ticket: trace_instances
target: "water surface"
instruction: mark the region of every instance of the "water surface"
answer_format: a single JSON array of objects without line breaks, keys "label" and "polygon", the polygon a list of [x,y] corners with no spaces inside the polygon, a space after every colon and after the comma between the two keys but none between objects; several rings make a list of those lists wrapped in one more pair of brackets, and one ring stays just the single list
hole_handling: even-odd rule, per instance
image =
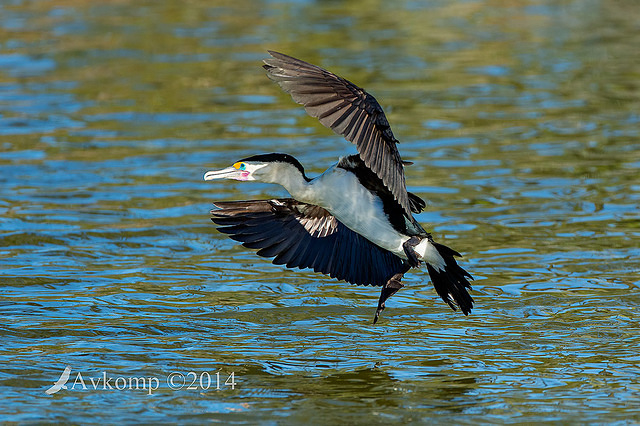
[{"label": "water surface", "polygon": [[[7,421],[146,422],[304,423],[405,423],[636,422],[640,420],[640,215],[639,84],[640,6],[633,0],[409,1],[316,2],[190,1],[47,2],[19,0],[0,4],[0,387],[0,417]],[[332,69],[372,92],[386,109],[404,158],[415,163],[407,169],[408,187],[429,202],[427,210],[416,217],[436,238],[464,254],[461,264],[474,275],[475,308],[469,317],[453,312],[436,296],[425,271],[412,271],[376,326],[371,325],[379,291],[370,287],[356,287],[307,271],[282,269],[218,233],[207,217],[213,201],[285,196],[283,189],[265,184],[202,182],[202,173],[255,153],[276,151],[294,154],[313,176],[354,148],[318,124],[268,80],[260,66],[267,49],[279,50]],[[133,377],[158,378],[158,389],[131,389],[122,384]],[[45,394],[67,365],[72,369],[68,388]]]}]

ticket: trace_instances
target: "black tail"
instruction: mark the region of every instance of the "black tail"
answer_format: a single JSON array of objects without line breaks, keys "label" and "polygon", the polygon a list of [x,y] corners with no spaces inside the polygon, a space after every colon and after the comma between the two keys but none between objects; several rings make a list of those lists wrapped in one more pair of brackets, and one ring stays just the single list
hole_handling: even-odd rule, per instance
[{"label": "black tail", "polygon": [[445,271],[439,270],[427,263],[427,268],[433,284],[440,297],[455,311],[458,306],[466,316],[469,314],[473,306],[473,300],[467,291],[471,286],[467,278],[474,280],[470,274],[457,264],[454,256],[461,257],[459,253],[449,247],[433,242],[431,242],[445,261]]}]

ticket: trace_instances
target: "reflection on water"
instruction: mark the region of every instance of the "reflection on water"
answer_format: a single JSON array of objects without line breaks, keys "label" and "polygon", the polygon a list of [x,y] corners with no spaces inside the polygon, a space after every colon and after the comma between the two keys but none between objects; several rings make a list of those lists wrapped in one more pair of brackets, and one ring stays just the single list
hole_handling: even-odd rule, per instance
[{"label": "reflection on water", "polygon": [[[632,0],[595,0],[287,2],[193,2],[13,2],[0,4],[0,302],[0,365],[1,412],[8,421],[144,421],[329,422],[504,422],[612,422],[638,418],[638,336],[640,158],[638,60],[640,7]],[[259,63],[268,48],[283,51],[332,69],[371,91],[386,109],[404,158],[415,163],[406,170],[409,188],[428,201],[428,209],[417,217],[433,234],[466,255],[461,264],[476,277],[473,296],[478,305],[468,318],[450,311],[438,299],[423,271],[407,275],[406,288],[392,299],[380,324],[370,325],[378,290],[355,287],[307,271],[287,270],[261,259],[215,231],[207,216],[213,200],[284,196],[282,189],[262,184],[205,184],[202,173],[253,153],[277,151],[296,155],[313,176],[354,148],[316,123],[265,77]],[[171,389],[165,379],[153,395],[133,390],[63,390],[51,396],[44,394],[67,365],[86,376],[167,377],[173,372],[236,374],[236,389]]]}]

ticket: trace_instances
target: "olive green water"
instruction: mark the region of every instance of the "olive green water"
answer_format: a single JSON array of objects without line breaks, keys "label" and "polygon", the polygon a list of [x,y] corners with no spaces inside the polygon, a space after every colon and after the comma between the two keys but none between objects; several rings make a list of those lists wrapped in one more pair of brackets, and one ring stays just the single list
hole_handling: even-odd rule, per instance
[{"label": "olive green water", "polygon": [[[18,1],[0,2],[0,420],[30,423],[44,421],[94,422],[355,423],[634,423],[640,421],[640,3],[634,0],[407,1],[112,1]],[[313,176],[354,148],[310,118],[265,77],[260,65],[267,49],[279,50],[329,68],[373,92],[387,112],[404,158],[415,163],[407,169],[408,188],[428,200],[428,209],[417,217],[436,238],[464,254],[461,264],[474,275],[475,308],[469,317],[449,310],[436,295],[425,271],[412,271],[376,326],[371,325],[379,290],[371,287],[355,287],[308,271],[284,270],[217,233],[207,216],[213,200],[262,198],[285,195],[281,188],[263,184],[202,182],[203,173],[255,153],[278,151],[295,155]],[[72,367],[66,390],[45,394],[67,366]],[[130,387],[132,377],[148,377],[145,389]]]}]

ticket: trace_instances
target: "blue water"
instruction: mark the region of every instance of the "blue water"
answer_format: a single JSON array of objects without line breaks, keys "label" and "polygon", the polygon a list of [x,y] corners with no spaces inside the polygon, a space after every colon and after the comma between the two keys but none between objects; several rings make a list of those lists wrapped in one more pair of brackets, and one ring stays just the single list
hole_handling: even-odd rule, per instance
[{"label": "blue water", "polygon": [[[640,243],[640,171],[638,57],[640,8],[634,1],[538,0],[511,2],[240,2],[62,3],[14,1],[0,4],[0,283],[0,420],[11,422],[283,423],[633,423],[640,420]],[[280,50],[334,70],[372,92],[385,109],[407,161],[407,186],[429,203],[417,218],[439,240],[464,254],[460,264],[473,275],[476,306],[469,317],[450,310],[435,294],[425,270],[407,274],[404,289],[391,298],[378,325],[371,324],[379,292],[377,288],[352,286],[309,271],[287,270],[259,257],[216,231],[208,216],[213,201],[285,196],[283,189],[267,184],[202,181],[203,173],[258,152],[289,152],[314,176],[354,148],[309,117],[266,78],[260,66],[267,49]],[[69,365],[67,388],[46,394]]]}]

